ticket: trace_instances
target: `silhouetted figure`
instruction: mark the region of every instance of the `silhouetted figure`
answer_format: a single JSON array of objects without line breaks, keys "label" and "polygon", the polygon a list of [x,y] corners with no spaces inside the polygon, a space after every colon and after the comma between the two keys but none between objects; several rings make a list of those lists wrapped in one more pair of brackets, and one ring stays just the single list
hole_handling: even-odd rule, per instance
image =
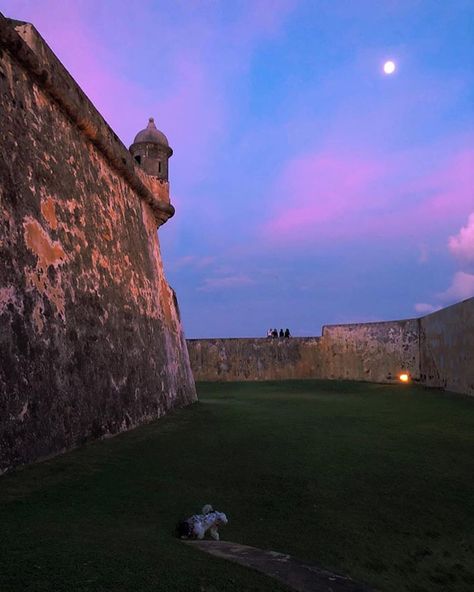
[{"label": "silhouetted figure", "polygon": [[280,329],[279,336],[280,338],[284,338],[284,334],[283,329]]},{"label": "silhouetted figure", "polygon": [[274,338],[278,338],[278,332],[276,328],[274,329],[273,329],[272,333],[272,337]]},{"label": "silhouetted figure", "polygon": [[284,335],[284,337],[288,339],[289,337],[290,339],[290,332],[288,328],[286,328]]}]

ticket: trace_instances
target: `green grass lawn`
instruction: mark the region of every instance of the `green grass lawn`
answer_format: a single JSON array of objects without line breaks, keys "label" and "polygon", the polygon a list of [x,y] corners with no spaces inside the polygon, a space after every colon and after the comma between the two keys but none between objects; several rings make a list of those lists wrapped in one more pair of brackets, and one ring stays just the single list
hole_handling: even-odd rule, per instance
[{"label": "green grass lawn", "polygon": [[474,399],[412,386],[387,386],[347,382],[289,381],[260,383],[198,384],[200,402],[144,427],[0,478],[0,591],[5,592],[42,591],[193,591],[204,592],[285,590],[275,582],[252,571],[198,552],[173,537],[176,520],[209,503],[228,514],[230,523],[220,534],[225,539],[291,554],[352,576],[381,590],[397,592],[473,591],[474,585]]}]

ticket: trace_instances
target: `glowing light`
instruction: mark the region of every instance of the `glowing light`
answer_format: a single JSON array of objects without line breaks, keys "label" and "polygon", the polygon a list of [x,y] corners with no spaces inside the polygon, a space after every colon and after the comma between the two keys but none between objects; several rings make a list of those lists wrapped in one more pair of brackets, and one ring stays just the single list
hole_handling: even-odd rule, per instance
[{"label": "glowing light", "polygon": [[383,69],[385,73],[385,74],[389,75],[394,73],[396,68],[396,64],[393,61],[389,60],[384,63]]},{"label": "glowing light", "polygon": [[409,374],[407,373],[403,373],[399,375],[399,377],[400,381],[405,383],[408,382],[409,382]]}]

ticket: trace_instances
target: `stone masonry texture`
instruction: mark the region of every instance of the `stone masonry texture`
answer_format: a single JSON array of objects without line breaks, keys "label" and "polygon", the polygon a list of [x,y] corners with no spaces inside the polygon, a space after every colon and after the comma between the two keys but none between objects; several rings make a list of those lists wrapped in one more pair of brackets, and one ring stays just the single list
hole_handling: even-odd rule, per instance
[{"label": "stone masonry texture", "polygon": [[441,387],[451,391],[474,395],[474,297],[461,303],[441,310],[420,319],[420,353],[421,381],[428,386]]},{"label": "stone masonry texture", "polygon": [[169,201],[169,183],[144,175],[123,145],[31,25],[10,21],[0,15],[0,458],[0,472],[71,449],[87,441],[117,433],[162,416],[173,407],[187,405],[197,399],[175,295],[164,276],[156,229],[175,212]]},{"label": "stone masonry texture", "polygon": [[300,379],[341,379],[385,383],[397,382],[401,372],[408,372],[413,380],[429,386],[443,388],[456,392],[474,395],[474,297],[419,319],[396,321],[324,326],[321,337],[278,339],[259,338],[253,339],[188,339],[188,348],[195,379],[199,381],[265,380]]}]

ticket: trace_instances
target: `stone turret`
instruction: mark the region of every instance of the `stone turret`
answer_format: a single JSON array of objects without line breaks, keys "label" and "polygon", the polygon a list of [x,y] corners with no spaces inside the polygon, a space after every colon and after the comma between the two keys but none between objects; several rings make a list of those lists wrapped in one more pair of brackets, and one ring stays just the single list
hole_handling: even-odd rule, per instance
[{"label": "stone turret", "polygon": [[133,143],[130,147],[130,152],[136,161],[148,175],[155,177],[161,180],[168,181],[168,159],[174,153],[170,147],[167,138],[161,131],[156,128],[153,117],[150,117],[147,127],[138,133],[135,138]]}]

